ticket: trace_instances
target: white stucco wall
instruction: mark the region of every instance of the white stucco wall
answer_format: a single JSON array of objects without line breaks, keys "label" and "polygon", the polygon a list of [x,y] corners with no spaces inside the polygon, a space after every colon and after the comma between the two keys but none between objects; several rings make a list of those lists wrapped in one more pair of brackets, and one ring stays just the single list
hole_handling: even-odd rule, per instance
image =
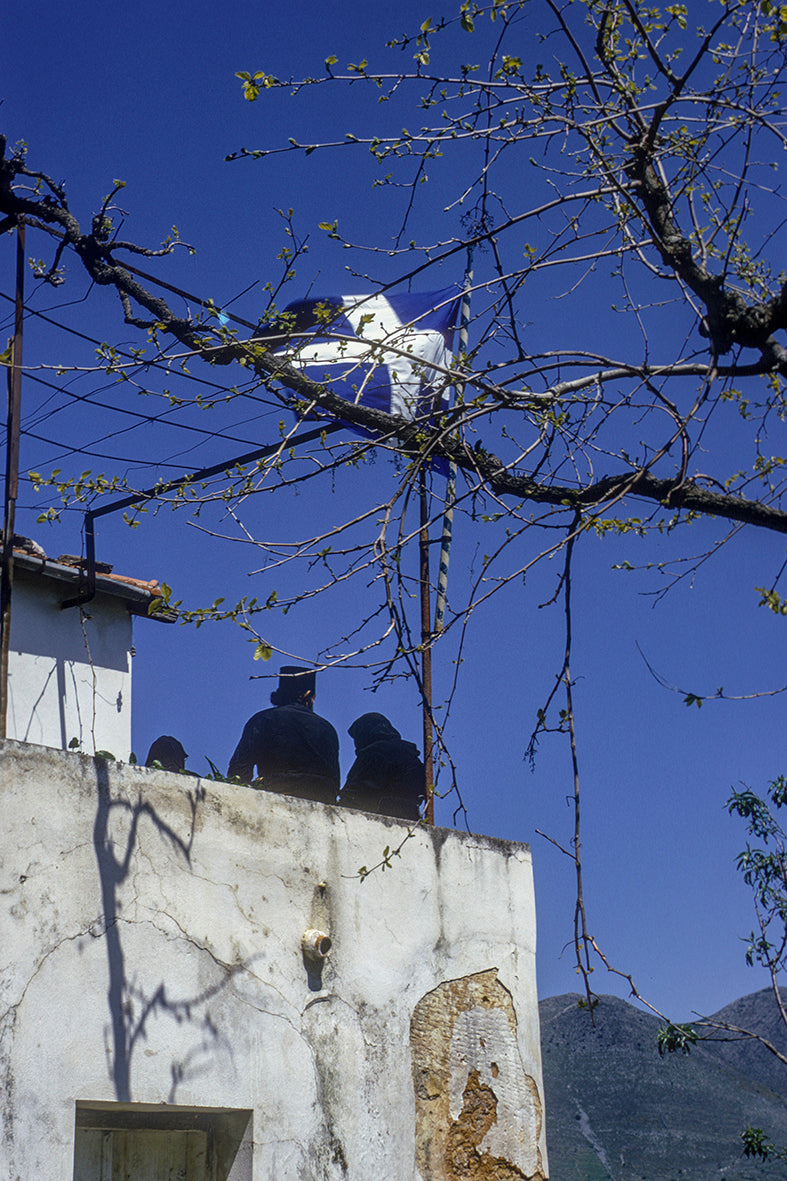
[{"label": "white stucco wall", "polygon": [[[75,1103],[147,1105],[251,1110],[253,1114],[253,1181],[412,1181],[460,1177],[543,1177],[546,1173],[535,969],[535,920],[530,853],[526,846],[436,828],[416,830],[389,867],[360,880],[357,871],[401,844],[409,829],[401,822],[227,785],[9,742],[0,746],[0,906],[0,1084],[7,1098],[0,1147],[0,1176],[11,1181],[67,1181],[74,1176]],[[321,970],[308,967],[299,945],[305,929],[328,928],[333,947]],[[473,1173],[462,1166],[463,1154],[473,1156]]]},{"label": "white stucco wall", "polygon": [[77,589],[50,578],[18,572],[15,578],[12,605],[9,659],[9,703],[7,719],[7,737],[65,750],[75,738],[85,751],[108,750],[118,758],[128,759],[131,747],[131,668],[132,620],[125,602],[101,594],[83,608],[61,609],[60,603]]}]

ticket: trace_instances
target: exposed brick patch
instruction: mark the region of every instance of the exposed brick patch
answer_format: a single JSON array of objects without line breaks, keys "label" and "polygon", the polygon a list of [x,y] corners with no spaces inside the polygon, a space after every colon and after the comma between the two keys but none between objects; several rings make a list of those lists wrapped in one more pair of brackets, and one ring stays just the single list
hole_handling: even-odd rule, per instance
[{"label": "exposed brick patch", "polygon": [[518,1051],[516,1015],[511,995],[498,979],[496,968],[441,984],[417,1003],[411,1022],[411,1054],[416,1107],[416,1164],[424,1181],[543,1181],[543,1167],[539,1147],[542,1125],[542,1103],[534,1080],[526,1072]]}]

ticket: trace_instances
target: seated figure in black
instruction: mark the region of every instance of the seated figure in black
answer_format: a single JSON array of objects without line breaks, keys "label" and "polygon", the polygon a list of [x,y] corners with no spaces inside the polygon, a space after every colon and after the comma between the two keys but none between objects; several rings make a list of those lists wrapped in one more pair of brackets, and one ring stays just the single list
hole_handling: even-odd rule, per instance
[{"label": "seated figure in black", "polygon": [[372,712],[361,716],[353,722],[348,731],[355,743],[356,759],[348,774],[339,802],[343,805],[375,813],[413,821],[418,820],[425,797],[425,771],[415,744],[402,739],[400,734],[384,715]]},{"label": "seated figure in black", "polygon": [[335,729],[329,722],[313,712],[316,673],[297,666],[285,666],[280,669],[278,689],[271,694],[272,708],[257,713],[247,722],[229,765],[228,776],[249,783],[254,777],[255,766],[259,781],[253,785],[266,790],[335,804],[339,786],[339,743]]},{"label": "seated figure in black", "polygon": [[153,742],[148,753],[145,766],[151,768],[156,764],[163,770],[177,772],[185,770],[185,763],[188,756],[179,740],[169,735],[161,735]]}]

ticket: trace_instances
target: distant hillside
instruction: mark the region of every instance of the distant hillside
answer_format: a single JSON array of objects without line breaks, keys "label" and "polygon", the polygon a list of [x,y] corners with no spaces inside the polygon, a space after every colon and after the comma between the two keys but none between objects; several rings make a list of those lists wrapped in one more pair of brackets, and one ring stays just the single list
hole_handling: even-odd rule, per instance
[{"label": "distant hillside", "polygon": [[[586,1010],[578,1009],[579,994],[569,994],[541,1001],[540,1010],[550,1181],[777,1181],[787,1177],[786,1163],[766,1165],[747,1160],[741,1152],[740,1131],[750,1123],[763,1128],[774,1143],[787,1145],[787,1068],[754,1041],[731,1041],[697,1044],[689,1055],[659,1056],[655,1040],[661,1021],[615,997],[601,996],[593,1026]],[[787,1040],[778,1020],[773,995],[767,990],[740,999],[713,1016],[730,1024],[756,1030],[787,1051]]]}]

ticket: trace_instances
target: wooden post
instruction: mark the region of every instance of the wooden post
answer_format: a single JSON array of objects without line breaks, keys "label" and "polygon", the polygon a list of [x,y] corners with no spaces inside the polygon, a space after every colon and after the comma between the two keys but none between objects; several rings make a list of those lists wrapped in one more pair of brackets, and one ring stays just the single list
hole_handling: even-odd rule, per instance
[{"label": "wooden post", "polygon": [[15,510],[18,491],[22,363],[24,264],[24,225],[20,223],[17,228],[15,326],[12,348],[12,366],[8,370],[8,407],[2,566],[0,581],[0,738],[4,739],[7,734],[8,688],[8,674],[13,574],[13,540],[15,529]]}]

